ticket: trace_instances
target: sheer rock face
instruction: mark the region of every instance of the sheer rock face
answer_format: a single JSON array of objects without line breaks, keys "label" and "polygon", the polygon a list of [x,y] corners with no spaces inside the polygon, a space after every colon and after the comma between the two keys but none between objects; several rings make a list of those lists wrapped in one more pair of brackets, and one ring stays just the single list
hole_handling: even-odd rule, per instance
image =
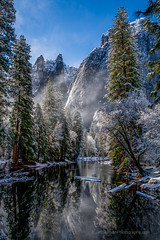
[{"label": "sheer rock face", "polygon": [[[69,96],[67,101],[66,106],[70,108],[78,107],[81,113],[85,127],[89,127],[96,109],[97,110],[104,100],[105,91],[104,87],[106,84],[107,74],[107,62],[109,47],[109,30],[107,33],[102,35],[101,40],[101,44],[100,48],[95,48],[87,57],[81,64],[79,68],[75,79],[70,88],[69,92]],[[148,51],[152,46],[155,41],[155,37],[144,30],[143,26],[144,18],[141,18],[131,23],[133,30],[134,35],[136,36],[139,53],[139,59],[141,72],[140,72],[143,83],[143,87],[145,88],[147,95],[153,88],[153,84],[156,79],[150,81],[146,79],[146,75],[149,70],[145,67],[146,61],[156,59],[160,52],[158,52],[153,56],[148,55]]]},{"label": "sheer rock face", "polygon": [[44,60],[43,56],[38,57],[33,67],[32,77],[33,87],[33,93],[35,97],[35,102],[39,102],[42,103],[43,101],[44,89],[50,77],[56,87],[59,87],[63,95],[65,104],[67,97],[67,93],[70,82],[72,82],[75,77],[77,70],[75,67],[70,67],[65,65],[61,54],[59,54],[56,59],[57,60]]},{"label": "sheer rock face", "polygon": [[67,101],[66,106],[72,109],[72,108],[76,107],[80,110],[84,123],[86,127],[89,127],[92,118],[94,113],[101,104],[102,104],[105,91],[104,87],[107,74],[106,65],[106,61],[108,54],[108,45],[103,48],[97,48],[92,51],[89,55],[82,63],[79,68],[75,79],[70,90],[69,96]]}]

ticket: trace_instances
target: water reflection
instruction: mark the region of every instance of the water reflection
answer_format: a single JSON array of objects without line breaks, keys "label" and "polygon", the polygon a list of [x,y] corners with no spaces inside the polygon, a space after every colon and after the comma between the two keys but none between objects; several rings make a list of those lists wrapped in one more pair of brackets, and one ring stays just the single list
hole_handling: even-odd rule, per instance
[{"label": "water reflection", "polygon": [[[29,174],[34,177],[34,181],[29,181],[25,183],[15,183],[11,185],[5,185],[0,187],[0,239],[11,239],[15,240],[19,239],[56,240],[81,240],[126,239],[159,239],[160,231],[160,219],[159,206],[155,203],[149,200],[144,199],[135,195],[135,189],[120,192],[111,197],[106,192],[119,181],[118,177],[113,172],[111,166],[103,165],[96,163],[87,163],[81,162],[77,165],[71,165],[67,167],[61,166],[54,168],[50,168],[37,171],[33,171]],[[80,181],[73,179],[77,175],[101,178],[101,183]]]}]

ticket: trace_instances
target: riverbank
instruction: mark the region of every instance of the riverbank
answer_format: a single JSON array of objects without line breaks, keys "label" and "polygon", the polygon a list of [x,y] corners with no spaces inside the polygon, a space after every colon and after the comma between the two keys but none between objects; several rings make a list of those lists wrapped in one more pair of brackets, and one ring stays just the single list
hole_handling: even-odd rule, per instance
[{"label": "riverbank", "polygon": [[[24,181],[31,180],[26,177],[26,172],[32,170],[32,169],[39,170],[46,168],[60,166],[64,166],[66,165],[76,163],[67,159],[63,162],[28,162],[28,164],[20,165],[16,167],[18,168],[12,168],[11,165],[11,159],[8,160],[0,160],[0,184],[7,183],[12,183],[18,181]],[[121,175],[124,181],[124,183],[130,184],[134,183],[139,185],[140,189],[146,193],[152,194],[156,194],[156,196],[160,197],[160,168],[155,168],[157,167],[151,166],[147,167],[143,166],[144,171],[148,174],[147,175],[141,178],[139,178],[138,170],[134,169],[129,172],[123,173],[125,172],[120,172],[116,169],[117,173]],[[84,162],[98,162],[99,164],[106,165],[112,165],[112,161],[111,161],[106,157],[78,157],[77,162],[81,161]]]},{"label": "riverbank", "polygon": [[134,183],[134,185],[138,185],[140,191],[143,191],[144,193],[154,195],[154,197],[160,197],[160,167],[148,166],[150,167],[143,166],[143,169],[146,174],[145,176],[141,177],[140,177],[137,169],[130,169],[130,172],[125,172],[127,173],[122,172],[118,172],[120,171],[116,169],[116,171],[122,178],[125,184],[126,183],[132,186]]}]

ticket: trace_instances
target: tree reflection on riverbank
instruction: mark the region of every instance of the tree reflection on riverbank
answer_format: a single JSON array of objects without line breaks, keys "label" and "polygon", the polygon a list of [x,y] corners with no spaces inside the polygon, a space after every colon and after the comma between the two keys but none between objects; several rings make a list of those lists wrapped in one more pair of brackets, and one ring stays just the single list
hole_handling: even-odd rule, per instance
[{"label": "tree reflection on riverbank", "polygon": [[[136,196],[134,188],[126,191],[122,191],[117,193],[112,197],[108,195],[107,191],[121,180],[113,172],[111,166],[102,165],[95,163],[88,163],[80,162],[78,165],[74,164],[67,167],[63,166],[59,166],[55,168],[48,168],[37,171],[33,170],[29,175],[34,176],[34,180],[23,183],[15,183],[11,185],[4,185],[0,187],[0,198],[1,202],[0,211],[1,215],[0,220],[0,239],[41,239],[48,240],[52,239],[57,240],[79,240],[126,239],[158,239],[160,232],[160,218],[159,207],[155,202]],[[101,183],[83,181],[74,179],[75,175],[88,176],[93,176],[101,178]]]}]

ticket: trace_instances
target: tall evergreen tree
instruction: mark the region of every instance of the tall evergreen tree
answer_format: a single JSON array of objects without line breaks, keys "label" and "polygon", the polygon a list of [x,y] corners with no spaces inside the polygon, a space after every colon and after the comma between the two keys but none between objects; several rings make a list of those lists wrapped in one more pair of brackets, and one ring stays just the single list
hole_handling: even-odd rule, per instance
[{"label": "tall evergreen tree", "polygon": [[[129,92],[134,92],[136,88],[140,88],[141,84],[140,79],[138,67],[138,53],[136,45],[134,35],[133,37],[132,29],[129,22],[126,10],[120,7],[114,21],[115,23],[111,28],[109,40],[110,40],[110,46],[108,64],[108,68],[109,74],[107,88],[108,88],[107,97],[110,102],[115,102],[114,104],[116,107],[116,102],[122,102],[122,107],[125,102],[125,98],[129,97]],[[123,132],[123,115],[119,115],[116,123],[113,129],[113,133],[110,128],[110,135],[112,136],[109,143],[110,151],[110,156],[116,164],[122,165],[129,161],[130,158],[127,157],[126,151],[125,147],[121,143],[116,136],[119,134],[119,130]],[[135,119],[131,119],[130,122],[125,125],[125,130],[129,133],[136,132],[137,128],[135,123]],[[132,136],[130,133],[129,140],[129,144],[133,145],[132,144]],[[108,117],[111,118],[111,116]]]},{"label": "tall evergreen tree", "polygon": [[72,120],[71,111],[69,107],[65,107],[65,115],[68,127],[69,132],[71,129],[72,131]]},{"label": "tall evergreen tree", "polygon": [[72,128],[73,132],[77,133],[76,134],[76,140],[74,150],[74,157],[76,160],[79,155],[81,150],[82,144],[83,134],[82,119],[80,114],[78,110],[76,108],[73,113]]},{"label": "tall evergreen tree", "polygon": [[[160,2],[159,0],[155,0],[155,1],[150,0],[148,5],[144,11],[138,11],[137,14],[139,16],[141,14],[146,17],[147,17],[145,23],[144,21],[144,26],[150,33],[155,35],[156,37],[156,41],[150,50],[149,53],[153,56],[156,51],[160,50]],[[146,76],[150,79],[153,79],[155,75],[159,74],[158,75],[159,80],[155,85],[155,91],[151,94],[156,97],[155,103],[160,101],[160,58],[156,59],[158,60],[150,61],[148,62],[148,66],[152,71]]]},{"label": "tall evergreen tree", "polygon": [[36,141],[37,149],[37,155],[36,159],[38,160],[41,159],[46,161],[48,157],[48,143],[47,139],[46,130],[43,117],[41,106],[38,104],[37,104],[35,109],[34,116],[34,128]]},{"label": "tall evergreen tree", "polygon": [[4,121],[6,116],[7,111],[8,101],[7,99],[9,87],[8,77],[9,68],[11,63],[12,53],[12,46],[15,39],[15,35],[13,25],[15,21],[15,11],[14,7],[13,0],[1,0],[0,3],[0,145],[2,145],[3,140],[4,142],[5,132],[4,134],[5,125]]},{"label": "tall evergreen tree", "polygon": [[54,130],[57,120],[56,112],[57,112],[56,106],[55,101],[56,103],[55,96],[55,91],[53,85],[51,81],[51,79],[50,78],[45,89],[44,99],[43,106],[42,111],[43,109],[44,122],[45,124],[48,141],[49,152],[50,158],[53,156],[54,156],[53,144],[54,140]]},{"label": "tall evergreen tree", "polygon": [[131,91],[134,87],[136,88],[140,87],[140,83],[138,69],[138,64],[136,47],[135,40],[133,36],[131,27],[128,18],[126,10],[123,7],[119,9],[114,21],[115,23],[111,28],[109,39],[110,45],[108,64],[108,68],[109,74],[107,88],[108,91],[107,96],[110,101],[116,101],[118,98],[127,96],[127,92]]},{"label": "tall evergreen tree", "polygon": [[14,136],[13,162],[14,165],[17,165],[20,157],[25,161],[33,160],[35,156],[34,155],[34,140],[35,142],[34,136],[33,121],[32,117],[33,113],[33,103],[32,88],[31,69],[31,65],[29,61],[30,59],[30,46],[26,42],[25,36],[21,36],[15,43],[13,50],[14,56],[13,61],[13,65],[11,70],[11,74],[13,83],[13,94],[14,102],[11,119]]},{"label": "tall evergreen tree", "polygon": [[49,80],[45,90],[45,96],[43,106],[43,112],[45,125],[48,138],[48,142],[50,154],[50,158],[54,157],[57,160],[64,160],[64,159],[67,154],[69,147],[69,136],[67,124],[65,116],[64,109],[62,101],[62,95],[59,89],[56,88],[51,80]]}]

